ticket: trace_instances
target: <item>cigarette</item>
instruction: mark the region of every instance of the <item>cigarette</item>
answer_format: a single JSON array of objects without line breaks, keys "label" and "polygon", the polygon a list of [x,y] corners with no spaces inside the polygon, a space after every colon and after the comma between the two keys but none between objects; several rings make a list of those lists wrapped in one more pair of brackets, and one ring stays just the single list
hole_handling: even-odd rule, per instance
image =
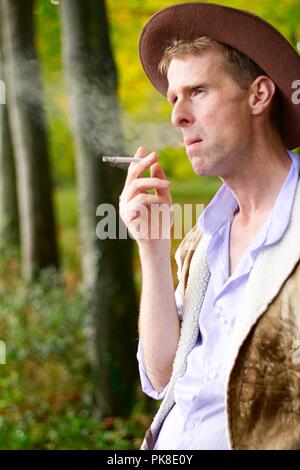
[{"label": "cigarette", "polygon": [[132,162],[138,162],[142,159],[138,157],[114,156],[103,156],[102,159],[103,162],[111,163],[115,164],[122,163],[126,163],[130,164]]}]

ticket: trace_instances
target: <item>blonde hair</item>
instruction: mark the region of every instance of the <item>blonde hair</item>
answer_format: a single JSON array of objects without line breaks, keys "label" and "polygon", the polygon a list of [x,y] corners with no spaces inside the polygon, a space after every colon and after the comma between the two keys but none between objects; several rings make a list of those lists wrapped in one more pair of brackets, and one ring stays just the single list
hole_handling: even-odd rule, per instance
[{"label": "blonde hair", "polygon": [[[159,72],[163,75],[167,75],[167,73],[171,60],[177,57],[185,55],[199,55],[202,51],[214,48],[220,50],[223,54],[225,58],[224,67],[227,72],[235,81],[241,89],[247,89],[258,76],[263,75],[268,76],[265,71],[247,56],[231,46],[224,44],[206,36],[203,36],[198,38],[189,40],[177,39],[174,38],[164,52],[158,67]],[[280,133],[280,98],[276,89],[272,101],[270,113],[271,120]]]}]

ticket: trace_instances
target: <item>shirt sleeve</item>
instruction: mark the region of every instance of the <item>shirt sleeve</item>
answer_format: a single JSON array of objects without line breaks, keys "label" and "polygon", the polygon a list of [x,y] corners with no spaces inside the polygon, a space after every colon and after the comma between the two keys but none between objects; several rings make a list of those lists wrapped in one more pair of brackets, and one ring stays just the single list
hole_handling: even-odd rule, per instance
[{"label": "shirt sleeve", "polygon": [[[168,383],[166,386],[161,392],[156,391],[153,387],[147,375],[144,362],[143,353],[140,340],[138,344],[137,356],[141,385],[143,392],[152,398],[158,400],[162,400],[166,393],[168,387]],[[177,287],[175,291],[175,299],[179,318],[181,321],[183,311],[182,306],[182,302],[179,293],[179,288]]]}]

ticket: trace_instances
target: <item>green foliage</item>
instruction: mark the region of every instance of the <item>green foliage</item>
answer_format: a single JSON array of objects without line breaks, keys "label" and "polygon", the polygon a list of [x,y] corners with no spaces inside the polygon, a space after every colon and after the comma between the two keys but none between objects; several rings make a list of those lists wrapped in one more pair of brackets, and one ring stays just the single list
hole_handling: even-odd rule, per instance
[{"label": "green foliage", "polygon": [[71,289],[65,285],[60,275],[52,270],[45,271],[39,282],[26,285],[19,278],[18,256],[15,252],[5,251],[0,260],[0,320],[1,340],[6,342],[6,364],[1,365],[0,386],[1,391],[0,404],[0,449],[120,449],[137,448],[140,444],[145,427],[148,423],[145,417],[135,411],[131,419],[112,417],[101,420],[95,411],[93,401],[94,386],[93,357],[90,334],[91,327],[84,298],[78,289]]}]

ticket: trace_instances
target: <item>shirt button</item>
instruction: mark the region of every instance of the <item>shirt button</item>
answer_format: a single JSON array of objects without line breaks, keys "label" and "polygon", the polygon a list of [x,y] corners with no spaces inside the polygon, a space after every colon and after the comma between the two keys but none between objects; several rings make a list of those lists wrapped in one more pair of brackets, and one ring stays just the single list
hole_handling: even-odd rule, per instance
[{"label": "shirt button", "polygon": [[214,380],[217,376],[218,375],[216,371],[210,371],[208,375],[209,380]]}]

